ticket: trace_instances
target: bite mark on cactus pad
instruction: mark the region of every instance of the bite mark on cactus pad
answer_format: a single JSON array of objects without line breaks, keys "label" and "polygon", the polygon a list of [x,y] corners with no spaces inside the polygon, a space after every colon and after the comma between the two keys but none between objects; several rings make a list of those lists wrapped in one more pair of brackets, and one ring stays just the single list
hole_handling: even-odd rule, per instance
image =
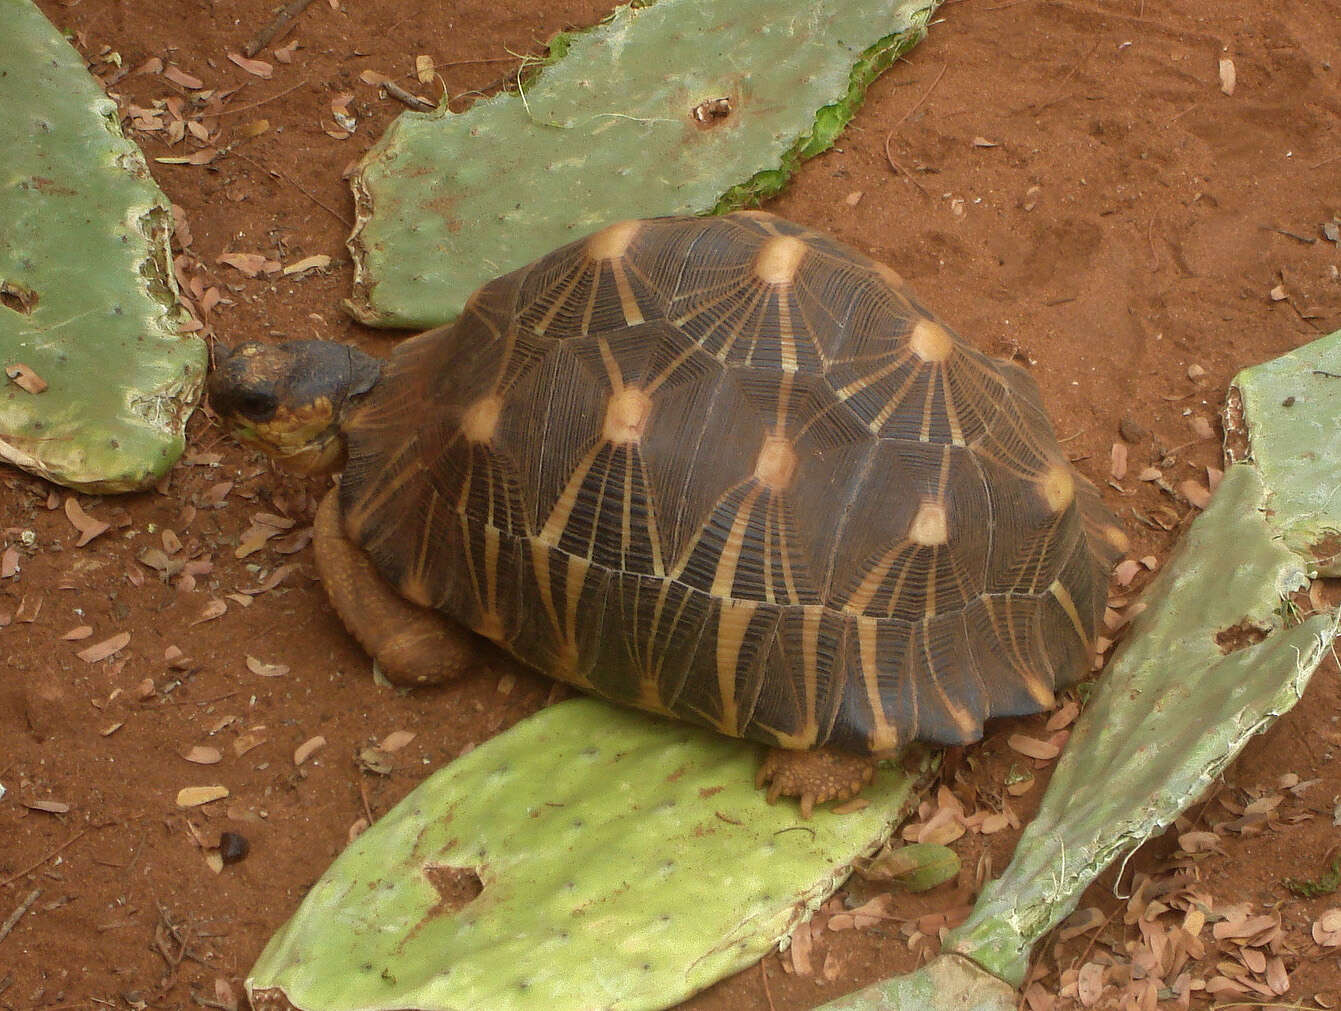
[{"label": "bite mark on cactus pad", "polygon": [[482,894],[484,886],[476,868],[441,865],[428,865],[425,869],[426,875],[438,894],[439,900],[428,913],[426,918],[455,914],[468,905]]}]

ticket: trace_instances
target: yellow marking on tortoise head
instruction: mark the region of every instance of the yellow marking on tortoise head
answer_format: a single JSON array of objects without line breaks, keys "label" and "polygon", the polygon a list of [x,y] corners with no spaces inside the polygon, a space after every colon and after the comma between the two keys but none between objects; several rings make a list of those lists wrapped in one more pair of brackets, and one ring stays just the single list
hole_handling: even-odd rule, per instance
[{"label": "yellow marking on tortoise head", "polygon": [[759,279],[770,285],[781,285],[791,283],[807,250],[806,243],[801,239],[791,236],[776,236],[766,241],[755,257],[753,266],[754,272]]},{"label": "yellow marking on tortoise head", "polygon": [[1038,486],[1044,500],[1051,511],[1057,513],[1064,511],[1074,499],[1075,491],[1075,481],[1069,465],[1063,462],[1055,462],[1048,467],[1039,480]]},{"label": "yellow marking on tortoise head", "polygon": [[613,394],[608,402],[603,427],[603,438],[613,444],[631,444],[639,442],[645,430],[651,412],[652,400],[644,390],[629,386]]},{"label": "yellow marking on tortoise head", "polygon": [[229,417],[228,422],[235,436],[243,442],[261,449],[274,457],[287,469],[304,473],[317,473],[337,468],[343,459],[344,443],[338,432],[333,406],[328,396],[319,396],[309,403],[295,407],[280,405],[272,417],[260,423],[240,416]]},{"label": "yellow marking on tortoise head", "polygon": [[948,541],[948,526],[945,506],[940,502],[928,499],[922,502],[909,527],[907,538],[914,543],[923,546],[945,545]]},{"label": "yellow marking on tortoise head", "polygon": [[462,417],[461,429],[467,440],[477,444],[486,444],[492,442],[496,432],[503,404],[502,398],[497,393],[491,393],[475,401],[467,408]]},{"label": "yellow marking on tortoise head", "polygon": [[924,361],[936,363],[944,361],[952,354],[954,347],[954,338],[945,327],[933,320],[924,318],[917,321],[907,338],[910,349]]},{"label": "yellow marking on tortoise head", "polygon": [[791,485],[795,476],[798,460],[797,454],[790,440],[782,436],[770,435],[764,441],[756,460],[753,477],[774,491],[783,491]]},{"label": "yellow marking on tortoise head", "polygon": [[642,224],[639,220],[624,220],[611,225],[591,236],[587,241],[585,252],[592,261],[606,261],[623,257]]}]

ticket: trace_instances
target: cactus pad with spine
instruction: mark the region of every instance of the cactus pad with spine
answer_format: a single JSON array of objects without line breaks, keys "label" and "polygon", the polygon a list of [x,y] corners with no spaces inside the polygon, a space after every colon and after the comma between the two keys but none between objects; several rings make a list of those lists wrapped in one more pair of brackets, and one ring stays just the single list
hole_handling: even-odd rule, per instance
[{"label": "cactus pad with spine", "polygon": [[25,366],[48,385],[42,393],[29,392],[0,375],[0,458],[61,484],[96,492],[128,491],[151,483],[171,466],[184,448],[183,429],[204,378],[206,354],[202,340],[176,331],[178,313],[169,242],[173,222],[169,204],[150,177],[139,149],[121,134],[116,107],[86,71],[79,56],[29,0],[0,0],[0,24],[6,47],[0,79],[0,134],[6,138],[0,182],[0,367]]},{"label": "cactus pad with spine", "polygon": [[364,159],[353,181],[358,219],[350,243],[357,269],[350,311],[371,326],[426,327],[449,321],[477,286],[615,219],[701,213],[753,203],[778,191],[799,162],[828,148],[859,106],[868,83],[923,36],[938,0],[749,0],[661,0],[646,7],[619,7],[608,21],[588,31],[560,36],[551,42],[551,60],[517,90],[481,101],[466,112],[403,113]]},{"label": "cactus pad with spine", "polygon": [[853,861],[883,841],[903,812],[913,784],[903,773],[884,769],[864,794],[870,806],[842,816],[820,808],[809,822],[801,820],[794,802],[769,806],[753,784],[758,748],[585,698],[551,706],[435,773],[345,850],[263,952],[246,983],[256,1008],[295,1006],[310,1011],[348,1011],[387,1008],[569,1011],[574,1008],[649,1009],[666,1007],[758,959],[845,880]]}]

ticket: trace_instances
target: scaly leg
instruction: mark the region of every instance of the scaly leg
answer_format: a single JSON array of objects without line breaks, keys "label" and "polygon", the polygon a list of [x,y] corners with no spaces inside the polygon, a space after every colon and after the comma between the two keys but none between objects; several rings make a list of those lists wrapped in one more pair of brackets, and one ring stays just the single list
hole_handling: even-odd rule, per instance
[{"label": "scaly leg", "polygon": [[347,629],[376,661],[389,682],[408,687],[443,683],[481,664],[483,640],[444,615],[406,600],[378,573],[365,553],[345,537],[340,515],[337,491],[331,490],[321,502],[314,523],[314,545],[317,568],[328,596]]}]

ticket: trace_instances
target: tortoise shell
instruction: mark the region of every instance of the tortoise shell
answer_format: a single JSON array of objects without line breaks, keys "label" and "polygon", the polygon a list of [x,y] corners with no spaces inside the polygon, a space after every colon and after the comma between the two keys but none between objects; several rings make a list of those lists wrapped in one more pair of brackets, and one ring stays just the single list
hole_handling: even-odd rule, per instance
[{"label": "tortoise shell", "polygon": [[1111,565],[1126,539],[1093,490],[1063,456],[1032,379],[1020,367],[982,355],[932,316],[894,271],[827,237],[766,213],[621,222],[483,286],[456,322],[403,343],[347,426],[349,453],[339,497],[347,532],[406,599],[441,611],[501,645],[529,666],[608,699],[787,749],[828,745],[859,753],[886,753],[914,739],[961,744],[981,737],[983,719],[1049,708],[1057,691],[1089,671]]}]

